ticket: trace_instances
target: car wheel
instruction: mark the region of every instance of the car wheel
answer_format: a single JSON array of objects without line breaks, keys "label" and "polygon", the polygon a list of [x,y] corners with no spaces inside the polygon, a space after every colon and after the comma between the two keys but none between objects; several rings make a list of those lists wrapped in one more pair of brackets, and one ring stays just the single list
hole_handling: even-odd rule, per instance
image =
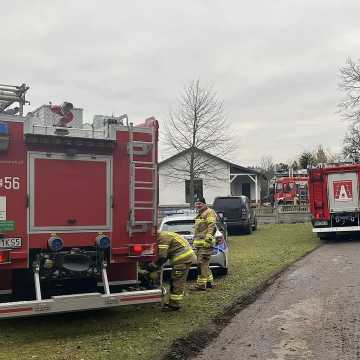
[{"label": "car wheel", "polygon": [[252,224],[251,225],[250,220],[245,230],[246,235],[247,234],[251,234],[253,229]]},{"label": "car wheel", "polygon": [[254,221],[254,223],[252,229],[253,227],[253,231],[257,230],[257,219],[255,216]]},{"label": "car wheel", "polygon": [[218,275],[223,276],[228,274],[228,268],[222,268],[218,269]]}]

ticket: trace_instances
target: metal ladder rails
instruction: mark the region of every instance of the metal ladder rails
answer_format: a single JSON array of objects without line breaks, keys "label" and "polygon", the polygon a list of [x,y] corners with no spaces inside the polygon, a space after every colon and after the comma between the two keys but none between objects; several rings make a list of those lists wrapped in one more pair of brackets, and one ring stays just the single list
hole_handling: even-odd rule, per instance
[{"label": "metal ladder rails", "polygon": [[[157,201],[157,166],[156,159],[155,128],[152,128],[150,141],[135,141],[134,138],[133,123],[128,123],[129,138],[128,149],[130,168],[130,182],[129,227],[128,225],[129,236],[131,237],[133,233],[140,232],[147,232],[150,226],[156,226],[157,222],[157,210],[155,205]],[[141,181],[137,180],[136,175],[137,170],[151,173],[151,181]],[[140,210],[145,211],[152,212],[151,216],[152,220],[138,220],[136,214]],[[138,200],[137,195],[140,191],[151,192],[151,200]],[[147,156],[151,150],[151,161],[144,161],[134,160],[134,156]]]}]

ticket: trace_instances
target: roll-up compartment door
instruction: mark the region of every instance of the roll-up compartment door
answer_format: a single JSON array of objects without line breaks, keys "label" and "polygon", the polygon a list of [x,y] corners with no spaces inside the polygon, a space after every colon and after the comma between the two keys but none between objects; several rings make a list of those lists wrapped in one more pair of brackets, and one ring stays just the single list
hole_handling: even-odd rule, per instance
[{"label": "roll-up compartment door", "polygon": [[85,155],[70,158],[63,155],[59,155],[48,157],[42,154],[31,154],[29,160],[30,182],[29,186],[30,200],[30,231],[42,230],[47,231],[78,231],[85,230],[98,231],[111,229],[111,197],[112,193],[111,174],[112,157],[102,156],[93,157]]}]

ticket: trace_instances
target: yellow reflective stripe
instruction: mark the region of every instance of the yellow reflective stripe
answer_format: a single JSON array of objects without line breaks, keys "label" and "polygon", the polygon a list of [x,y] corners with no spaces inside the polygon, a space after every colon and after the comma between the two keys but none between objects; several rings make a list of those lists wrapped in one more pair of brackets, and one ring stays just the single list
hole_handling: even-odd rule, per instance
[{"label": "yellow reflective stripe", "polygon": [[161,244],[159,244],[158,247],[160,249],[168,249],[169,247],[169,245]]},{"label": "yellow reflective stripe", "polygon": [[172,260],[172,262],[176,262],[185,258],[188,257],[193,254],[193,250],[191,248],[189,249],[185,252],[179,255],[174,257]]},{"label": "yellow reflective stripe", "polygon": [[212,242],[210,243],[204,240],[197,240],[199,241],[194,241],[194,247],[199,248],[210,248],[214,243]]},{"label": "yellow reflective stripe", "polygon": [[175,241],[179,243],[180,245],[184,247],[188,247],[188,243],[180,236],[179,236],[175,238]]},{"label": "yellow reflective stripe", "polygon": [[180,301],[183,300],[184,296],[183,294],[170,294],[170,300]]},{"label": "yellow reflective stripe", "polygon": [[207,277],[207,281],[210,282],[214,281],[213,280],[213,275],[211,274]]},{"label": "yellow reflective stripe", "polygon": [[197,284],[206,284],[207,282],[207,278],[205,277],[199,276],[197,279]]},{"label": "yellow reflective stripe", "polygon": [[193,242],[194,246],[204,246],[205,244],[205,240],[196,240]]}]

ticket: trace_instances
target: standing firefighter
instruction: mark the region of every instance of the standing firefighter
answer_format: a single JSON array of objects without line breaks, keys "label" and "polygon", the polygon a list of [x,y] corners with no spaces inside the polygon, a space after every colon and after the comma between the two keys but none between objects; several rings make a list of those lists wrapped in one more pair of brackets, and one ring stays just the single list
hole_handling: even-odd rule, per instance
[{"label": "standing firefighter", "polygon": [[205,199],[202,197],[195,204],[198,214],[195,219],[195,239],[193,243],[197,252],[197,260],[199,268],[197,283],[193,290],[205,290],[213,287],[213,276],[209,266],[213,248],[215,245],[215,237],[217,216],[214,210],[207,207]]},{"label": "standing firefighter", "polygon": [[159,271],[162,265],[169,259],[172,266],[169,302],[165,305],[168,310],[176,310],[180,309],[184,294],[185,285],[191,264],[196,262],[196,257],[194,252],[188,242],[181,235],[171,232],[161,231],[158,236],[158,246],[159,252],[157,261],[149,265],[148,269],[153,272]]}]

